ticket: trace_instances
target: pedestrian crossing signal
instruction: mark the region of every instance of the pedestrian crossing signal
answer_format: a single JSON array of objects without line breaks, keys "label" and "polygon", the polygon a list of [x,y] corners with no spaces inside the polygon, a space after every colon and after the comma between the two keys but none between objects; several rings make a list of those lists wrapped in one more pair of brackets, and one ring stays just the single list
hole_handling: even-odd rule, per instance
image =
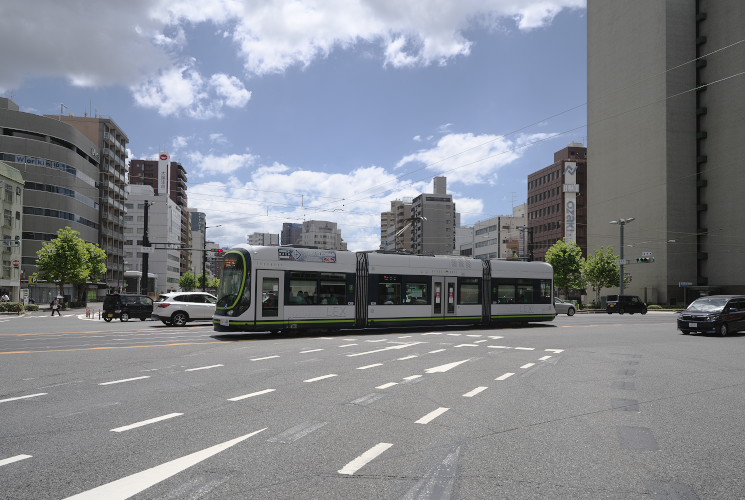
[{"label": "pedestrian crossing signal", "polygon": [[638,263],[649,263],[654,262],[654,257],[639,257],[641,258],[637,258],[636,261]]}]

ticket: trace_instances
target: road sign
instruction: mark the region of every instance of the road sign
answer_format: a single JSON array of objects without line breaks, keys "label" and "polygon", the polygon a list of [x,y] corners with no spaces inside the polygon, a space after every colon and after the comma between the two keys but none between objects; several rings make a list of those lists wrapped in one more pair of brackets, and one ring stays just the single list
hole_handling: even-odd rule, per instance
[{"label": "road sign", "polygon": [[38,279],[39,278],[35,275],[31,275],[30,277],[29,275],[29,284],[36,284]]},{"label": "road sign", "polygon": [[12,266],[15,268],[17,268],[21,266],[21,261],[18,259],[14,259],[12,262]]},{"label": "road sign", "polygon": [[687,287],[692,286],[692,282],[679,282],[678,286],[681,287]]},{"label": "road sign", "polygon": [[629,264],[629,260],[627,259],[619,259],[618,264],[621,265],[625,265]]},{"label": "road sign", "polygon": [[651,256],[652,254],[652,252],[650,251],[645,251],[647,252],[642,252],[641,256]]}]

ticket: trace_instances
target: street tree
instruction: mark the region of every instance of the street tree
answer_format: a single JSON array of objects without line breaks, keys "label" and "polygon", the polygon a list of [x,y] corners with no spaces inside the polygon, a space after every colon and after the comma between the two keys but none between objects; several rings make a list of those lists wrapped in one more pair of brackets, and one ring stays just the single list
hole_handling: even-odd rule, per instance
[{"label": "street tree", "polygon": [[620,273],[619,258],[612,247],[601,247],[592,255],[588,256],[582,267],[582,275],[588,285],[590,285],[595,292],[595,304],[600,304],[600,293],[602,288],[618,286],[619,274]]},{"label": "street tree", "polygon": [[570,288],[584,288],[584,283],[581,273],[583,260],[581,248],[574,242],[568,242],[564,239],[561,239],[548,249],[545,256],[545,261],[553,266],[554,272],[554,285],[563,291],[566,297]]},{"label": "street tree", "polygon": [[37,253],[38,277],[43,280],[57,283],[59,290],[59,295],[64,295],[64,286],[68,284],[79,285],[84,285],[89,279],[103,276],[106,272],[106,252],[96,245],[85,241],[79,236],[79,232],[67,227],[59,230],[55,239],[43,243],[41,248]]},{"label": "street tree", "polygon": [[196,288],[197,284],[197,279],[195,275],[192,271],[188,271],[182,275],[179,280],[179,284],[180,288],[184,291],[192,291]]}]

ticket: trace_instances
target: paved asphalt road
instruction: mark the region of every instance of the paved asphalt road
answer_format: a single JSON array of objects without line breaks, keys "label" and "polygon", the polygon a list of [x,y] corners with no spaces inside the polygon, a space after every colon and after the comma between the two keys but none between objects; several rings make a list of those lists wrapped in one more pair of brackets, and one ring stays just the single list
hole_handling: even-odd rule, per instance
[{"label": "paved asphalt road", "polygon": [[745,498],[745,333],[724,338],[678,334],[674,314],[560,316],[552,323],[524,328],[349,332],[326,336],[215,335],[208,323],[169,328],[155,321],[105,322],[72,312],[60,318],[43,315],[0,318],[0,499],[120,498],[155,499],[492,499],[499,498],[646,499]]}]

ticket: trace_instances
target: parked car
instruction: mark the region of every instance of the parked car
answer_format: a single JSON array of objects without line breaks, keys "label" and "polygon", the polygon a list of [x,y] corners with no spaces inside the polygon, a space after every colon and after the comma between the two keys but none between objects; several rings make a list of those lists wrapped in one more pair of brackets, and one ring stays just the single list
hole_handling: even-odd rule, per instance
[{"label": "parked car", "polygon": [[608,314],[617,313],[621,314],[628,313],[633,314],[637,312],[643,314],[647,314],[647,304],[642,301],[640,297],[633,295],[618,295],[614,296],[609,296],[606,305],[606,311]]},{"label": "parked car", "polygon": [[715,333],[724,336],[731,332],[737,332],[745,329],[745,296],[731,295],[718,295],[698,298],[689,305],[687,309],[678,314],[677,325],[678,329],[684,334],[688,334],[692,332]]},{"label": "parked car", "polygon": [[212,294],[204,292],[170,292],[172,293],[161,294],[155,304],[153,314],[153,318],[161,320],[165,325],[182,326],[190,321],[203,320],[211,320],[215,311],[217,298]]},{"label": "parked car", "polygon": [[565,314],[569,316],[573,316],[575,314],[576,310],[575,306],[571,303],[558,298],[554,298],[554,303],[557,314]]},{"label": "parked car", "polygon": [[143,321],[149,318],[153,311],[153,301],[148,295],[130,294],[111,294],[105,296],[102,308],[103,310],[103,319],[108,322],[115,318],[119,318],[122,322],[127,321],[132,317],[139,318]]}]

